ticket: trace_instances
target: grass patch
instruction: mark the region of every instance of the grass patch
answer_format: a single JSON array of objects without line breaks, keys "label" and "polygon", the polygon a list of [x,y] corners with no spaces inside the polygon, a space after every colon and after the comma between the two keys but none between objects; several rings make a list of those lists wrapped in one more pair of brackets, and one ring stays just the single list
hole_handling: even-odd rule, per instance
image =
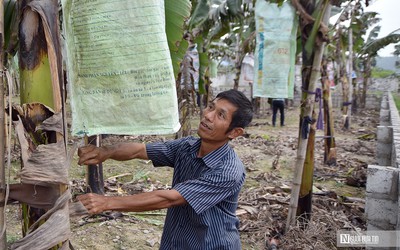
[{"label": "grass patch", "polygon": [[365,188],[361,187],[355,187],[344,184],[346,183],[336,181],[334,180],[325,180],[323,181],[315,181],[315,186],[320,186],[327,190],[333,190],[337,193],[336,194],[340,196],[351,197],[365,198]]},{"label": "grass patch", "polygon": [[390,70],[386,70],[379,68],[373,68],[371,74],[372,78],[385,78],[390,76],[395,75],[395,72]]},{"label": "grass patch", "polygon": [[393,98],[396,106],[398,111],[399,109],[400,111],[400,95],[398,94],[396,94],[392,93]]},{"label": "grass patch", "polygon": [[7,245],[10,245],[14,243],[20,239],[21,237],[14,235],[7,235],[6,238],[7,236],[6,242],[7,240]]}]

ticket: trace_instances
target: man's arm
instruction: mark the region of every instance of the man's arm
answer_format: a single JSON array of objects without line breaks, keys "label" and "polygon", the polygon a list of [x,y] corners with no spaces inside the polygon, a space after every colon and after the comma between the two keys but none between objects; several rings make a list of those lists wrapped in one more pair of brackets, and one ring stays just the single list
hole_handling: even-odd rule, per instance
[{"label": "man's arm", "polygon": [[112,159],[120,161],[124,161],[133,159],[138,158],[147,160],[148,158],[146,150],[146,145],[141,143],[120,143],[120,144],[109,146],[95,147],[97,146],[89,145],[85,146],[78,149],[78,154],[79,158],[78,163],[80,165],[95,165],[100,163],[108,159]]},{"label": "man's arm", "polygon": [[107,210],[138,212],[155,210],[188,204],[187,203],[183,196],[177,191],[173,189],[171,190],[159,190],[150,192],[142,193],[136,195],[124,196],[114,197],[116,196],[105,196],[92,193],[87,194],[78,196],[77,199],[82,202],[90,214],[97,214]]}]

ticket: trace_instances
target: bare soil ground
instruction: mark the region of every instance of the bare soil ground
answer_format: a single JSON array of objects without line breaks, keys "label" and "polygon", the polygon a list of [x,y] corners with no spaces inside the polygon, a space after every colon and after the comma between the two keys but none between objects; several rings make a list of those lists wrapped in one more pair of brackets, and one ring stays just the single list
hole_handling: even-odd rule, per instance
[{"label": "bare soil ground", "polygon": [[[240,230],[243,249],[266,249],[266,243],[272,237],[280,237],[279,249],[336,249],[336,230],[341,229],[365,229],[364,200],[367,165],[375,164],[376,128],[379,120],[377,111],[367,110],[361,111],[352,117],[351,129],[347,131],[341,130],[340,117],[340,110],[335,110],[335,136],[337,147],[337,166],[328,166],[323,163],[323,131],[317,132],[314,180],[313,213],[311,221],[304,231],[297,225],[283,235],[289,205],[294,163],[297,151],[299,108],[289,108],[286,112],[286,127],[272,127],[270,113],[254,119],[245,136],[235,139],[231,144],[244,162],[247,169],[247,179],[241,193],[239,207],[237,213],[241,222]],[[75,249],[95,249],[99,250],[122,249],[144,250],[149,249],[158,249],[166,211],[138,213],[111,213],[83,218],[71,218],[71,234],[70,241]],[[124,195],[168,188],[171,182],[172,170],[168,168],[154,168],[150,162],[142,161],[130,161],[126,162],[106,161],[103,165],[104,170],[105,190],[107,195]],[[8,205],[6,209],[7,227],[7,239],[9,244],[21,238],[20,205]],[[70,187],[74,194],[82,193],[84,189],[85,169],[76,165],[76,157],[70,171]],[[120,141],[139,141],[146,142],[170,139],[173,136],[110,136],[104,140],[104,144],[111,144]],[[9,172],[11,177],[10,182],[19,181],[13,177],[19,168],[18,157],[18,146],[15,142],[12,167]],[[193,135],[199,119],[193,119]],[[81,139],[70,138],[71,145]]]}]

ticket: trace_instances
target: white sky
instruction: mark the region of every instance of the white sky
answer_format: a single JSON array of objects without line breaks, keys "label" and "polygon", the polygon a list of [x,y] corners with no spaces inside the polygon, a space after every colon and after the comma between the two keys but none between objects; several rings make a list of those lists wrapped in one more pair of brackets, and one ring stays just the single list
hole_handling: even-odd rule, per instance
[{"label": "white sky", "polygon": [[[382,20],[376,25],[380,25],[381,27],[378,38],[383,37],[387,35],[393,31],[400,28],[400,0],[376,0],[366,8],[365,12],[369,11],[373,11],[379,13],[379,17]],[[379,49],[378,56],[394,56],[390,53],[394,53],[394,44],[391,44],[380,50]]]}]

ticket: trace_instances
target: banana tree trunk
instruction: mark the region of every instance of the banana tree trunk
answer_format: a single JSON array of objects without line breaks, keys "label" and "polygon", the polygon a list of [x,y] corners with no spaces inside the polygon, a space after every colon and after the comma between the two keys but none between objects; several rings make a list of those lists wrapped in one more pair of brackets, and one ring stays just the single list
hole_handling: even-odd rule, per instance
[{"label": "banana tree trunk", "polygon": [[[342,89],[342,103],[341,107],[342,117],[342,128],[347,129],[349,125],[348,117],[350,101],[349,90],[349,84],[347,76],[347,72],[345,64],[345,59],[343,51],[345,46],[344,47],[344,42],[340,39],[338,39],[336,46],[336,60],[338,67],[338,75],[337,80],[341,83]],[[342,32],[340,27],[337,32],[338,32],[338,37],[341,37]]]},{"label": "banana tree trunk", "polygon": [[[4,94],[4,84],[3,79],[4,78],[0,77],[0,95],[1,99],[0,104],[0,200],[1,204],[0,211],[0,224],[3,226],[0,226],[0,249],[6,249],[6,232],[4,226],[5,225],[4,208],[3,204],[5,203],[6,193],[5,165],[5,115]],[[3,65],[1,62],[0,70],[3,70]]]},{"label": "banana tree trunk", "polygon": [[347,73],[342,74],[343,98],[343,129],[348,130],[350,129],[351,123],[351,112],[352,108],[351,106],[353,103],[353,99],[352,101],[353,96],[352,71],[353,66],[352,63],[352,45],[353,41],[352,36],[352,30],[350,26],[349,31],[349,58],[348,58],[346,63],[348,64],[348,73],[345,66],[343,64],[343,71]]},{"label": "banana tree trunk", "polygon": [[306,154],[304,163],[304,167],[302,175],[298,204],[296,215],[299,219],[302,226],[305,227],[308,223],[311,217],[312,209],[312,195],[313,177],[314,167],[315,147],[316,125],[317,116],[315,111],[313,109],[312,116],[312,122],[310,125],[309,138],[308,138]]},{"label": "banana tree trunk", "polygon": [[176,138],[184,137],[189,135],[191,130],[190,118],[191,118],[194,108],[194,100],[193,91],[194,93],[193,77],[190,72],[191,66],[191,60],[190,55],[186,54],[183,59],[181,63],[180,71],[178,75],[177,82],[178,97],[178,101],[180,113],[180,120],[181,126],[180,130],[176,134]]},{"label": "banana tree trunk", "polygon": [[357,87],[357,83],[356,79],[352,79],[352,95],[351,100],[352,98],[351,112],[352,116],[353,114],[357,114],[358,110],[358,103],[359,91]]},{"label": "banana tree trunk", "polygon": [[362,94],[361,103],[362,107],[365,108],[366,98],[366,94],[370,79],[371,73],[371,59],[369,56],[364,62],[364,67],[363,84]]},{"label": "banana tree trunk", "polygon": [[200,64],[199,75],[199,81],[198,83],[199,93],[203,96],[200,102],[201,103],[200,108],[200,117],[202,116],[205,106],[207,106],[209,99],[213,97],[214,96],[210,93],[212,92],[210,86],[211,82],[210,77],[210,59],[209,54],[207,48],[204,47],[204,42],[199,40],[200,36],[196,40],[199,50],[199,60]]},{"label": "banana tree trunk", "polygon": [[[343,102],[342,111],[342,128],[348,130],[350,127],[350,118],[349,116],[350,112],[350,108],[351,102],[349,96],[350,98],[350,86],[348,80],[348,76],[347,78],[346,73],[343,73],[341,77]],[[346,71],[344,70],[343,70],[344,72]]]},{"label": "banana tree trunk", "polygon": [[239,86],[241,70],[241,65],[243,57],[242,58],[240,47],[240,38],[242,34],[242,29],[240,29],[240,30],[236,37],[235,56],[235,73],[234,84],[233,88],[236,90],[238,90]]},{"label": "banana tree trunk", "polygon": [[353,57],[353,33],[352,31],[351,24],[348,32],[349,34],[349,55],[348,62],[349,68],[347,76],[348,76],[348,101],[350,106],[347,110],[347,115],[345,125],[345,129],[350,129],[351,124],[351,120],[352,110],[353,109],[352,105],[354,101],[352,98],[353,98],[353,81],[352,77],[353,73],[353,61],[352,63]]},{"label": "banana tree trunk", "polygon": [[[5,224],[5,216],[3,203],[5,203],[6,193],[5,165],[5,108],[4,80],[2,76],[0,76],[0,226],[0,249],[7,249],[6,231]],[[3,72],[4,68],[3,62],[4,54],[3,46],[4,42],[4,3],[2,0],[0,3],[0,66],[0,72]]]},{"label": "banana tree trunk", "polygon": [[[54,111],[54,113],[64,113],[63,105],[64,101],[62,97],[63,83],[61,54],[58,11],[58,1],[54,0],[32,1],[34,0],[24,0],[19,2],[19,10],[21,17],[19,27],[19,57],[20,79],[21,88],[20,97],[21,105],[32,106],[38,107],[37,103],[45,105]],[[54,143],[58,141],[65,141],[64,132],[47,131],[45,134],[43,131],[35,131],[35,128],[52,115],[44,109],[42,105],[41,108],[32,109],[25,113],[24,120],[31,122],[31,126],[25,128],[30,136],[33,143],[32,147],[35,148],[42,144]],[[46,212],[42,209],[35,208],[23,203],[23,234],[26,235],[30,226],[39,219],[39,217]],[[66,185],[60,185],[59,188],[62,193],[66,190]]]},{"label": "banana tree trunk", "polygon": [[330,83],[326,69],[327,66],[326,63],[323,63],[323,69],[321,72],[321,78],[323,79],[322,83],[323,89],[323,96],[324,118],[324,133],[325,137],[324,142],[324,163],[328,165],[336,165],[337,161],[336,146],[335,142],[334,123],[332,112],[332,102],[330,90]]},{"label": "banana tree trunk", "polygon": [[[312,6],[311,1],[304,0],[299,2],[296,0],[292,0],[297,9],[304,7],[299,13],[308,13],[300,19],[300,24],[303,40],[303,57],[302,80],[302,86],[303,92],[302,96],[298,144],[297,157],[296,157],[291,197],[290,202],[286,227],[286,232],[295,221],[296,214],[301,213],[307,211],[306,207],[299,207],[300,189],[312,190],[312,177],[314,162],[311,154],[307,155],[307,151],[314,148],[314,139],[308,133],[314,108],[314,101],[315,97],[316,83],[319,77],[322,58],[325,45],[325,41],[320,41],[319,46],[316,42],[316,38],[317,32],[320,28],[321,24],[321,19],[326,24],[328,20],[330,12],[330,8],[329,1],[325,0],[319,6],[320,9],[316,10],[314,6]],[[311,15],[314,11],[320,13],[314,20]],[[307,174],[311,173],[311,177],[303,175],[303,168]],[[309,25],[312,19],[313,25]]]}]

